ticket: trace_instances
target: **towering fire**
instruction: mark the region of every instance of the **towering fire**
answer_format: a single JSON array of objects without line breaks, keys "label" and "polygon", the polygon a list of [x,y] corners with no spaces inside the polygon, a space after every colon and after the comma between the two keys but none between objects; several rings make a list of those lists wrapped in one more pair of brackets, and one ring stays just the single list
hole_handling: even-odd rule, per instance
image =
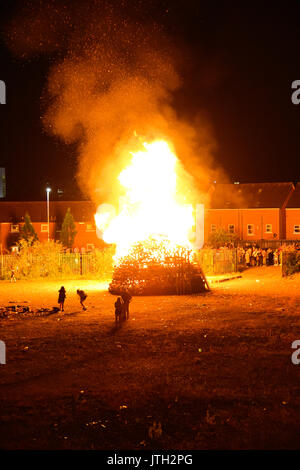
[{"label": "towering fire", "polygon": [[129,253],[130,249],[135,243],[144,241],[152,237],[166,237],[173,246],[180,245],[184,247],[190,247],[192,230],[195,223],[192,204],[188,204],[187,197],[189,188],[183,182],[184,169],[170,144],[163,140],[158,140],[151,142],[143,142],[141,151],[131,152],[131,160],[128,166],[118,176],[119,183],[123,194],[120,198],[118,214],[108,210],[96,212],[95,219],[97,227],[103,234],[103,241],[116,244],[116,258],[119,259]]}]

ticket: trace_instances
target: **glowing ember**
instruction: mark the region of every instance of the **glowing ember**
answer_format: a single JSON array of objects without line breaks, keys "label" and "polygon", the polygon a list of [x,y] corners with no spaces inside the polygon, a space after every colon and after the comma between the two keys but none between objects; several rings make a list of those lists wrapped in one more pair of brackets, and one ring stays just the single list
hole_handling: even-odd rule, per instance
[{"label": "glowing ember", "polygon": [[143,143],[143,150],[133,153],[130,164],[119,175],[118,179],[125,193],[121,200],[118,214],[108,211],[98,212],[95,216],[96,225],[103,234],[103,240],[108,243],[114,243],[117,247],[116,256],[117,260],[129,253],[130,249],[135,243],[143,241],[151,237],[160,236],[167,237],[171,245],[178,246],[190,247],[189,237],[194,223],[193,209],[191,205],[187,205],[185,199],[186,188],[179,188],[180,174],[183,170],[177,157],[168,143],[162,140],[158,140],[151,143]]}]

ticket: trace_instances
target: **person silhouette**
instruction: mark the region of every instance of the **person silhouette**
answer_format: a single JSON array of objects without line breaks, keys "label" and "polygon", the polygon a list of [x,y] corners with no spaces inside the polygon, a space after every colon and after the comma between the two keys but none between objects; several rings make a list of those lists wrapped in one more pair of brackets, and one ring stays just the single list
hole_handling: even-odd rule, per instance
[{"label": "person silhouette", "polygon": [[77,289],[77,293],[80,299],[80,303],[83,309],[83,310],[87,310],[87,309],[83,303],[87,297],[87,295],[83,290]]},{"label": "person silhouette", "polygon": [[58,292],[59,292],[58,302],[60,306],[60,311],[64,311],[64,304],[66,296],[66,291],[63,285]]}]

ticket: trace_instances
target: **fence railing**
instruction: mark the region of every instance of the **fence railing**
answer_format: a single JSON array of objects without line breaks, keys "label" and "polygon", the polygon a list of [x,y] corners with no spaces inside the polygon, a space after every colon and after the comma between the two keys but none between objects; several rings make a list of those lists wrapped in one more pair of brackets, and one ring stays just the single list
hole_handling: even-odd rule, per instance
[{"label": "fence railing", "polygon": [[238,266],[237,249],[202,249],[196,253],[197,261],[201,266],[205,274],[221,274],[234,272],[238,272]]},{"label": "fence railing", "polygon": [[0,255],[0,279],[9,279],[13,270],[15,274],[16,278],[33,278],[44,277],[55,278],[85,276],[97,277],[103,279],[109,279],[112,275],[113,264],[112,261],[112,253],[103,251],[86,253],[57,253],[47,256],[29,255],[25,257],[21,257],[17,254],[5,254]]},{"label": "fence railing", "polygon": [[297,240],[274,239],[268,240],[264,239],[261,239],[257,240],[253,240],[249,241],[249,240],[238,241],[238,245],[241,246],[246,247],[250,245],[252,246],[257,245],[259,248],[264,249],[268,249],[268,248],[272,249],[276,249],[282,246],[283,245],[293,245],[299,243],[299,241]]},{"label": "fence railing", "polygon": [[[87,253],[56,253],[46,256],[29,255],[24,258],[17,254],[5,254],[0,255],[0,275],[1,279],[9,279],[13,269],[17,278],[37,278],[41,277],[56,278],[63,278],[83,276],[95,277],[103,279],[108,279],[112,277],[113,267],[112,256],[112,252],[98,251]],[[205,273],[210,274],[220,274],[232,272],[236,272],[238,268],[237,249],[202,249],[196,253],[196,258]]]}]

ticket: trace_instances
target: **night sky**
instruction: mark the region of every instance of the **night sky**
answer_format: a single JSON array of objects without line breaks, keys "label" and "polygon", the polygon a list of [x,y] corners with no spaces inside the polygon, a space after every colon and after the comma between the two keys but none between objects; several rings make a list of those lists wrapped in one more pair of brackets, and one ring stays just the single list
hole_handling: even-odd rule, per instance
[{"label": "night sky", "polygon": [[[210,124],[217,147],[214,153],[216,165],[223,167],[231,181],[249,182],[300,181],[299,169],[300,141],[300,106],[293,105],[291,99],[291,82],[300,78],[300,2],[259,2],[210,2],[173,0],[154,2],[143,0],[139,2],[141,10],[147,11],[154,21],[161,25],[182,55],[180,73],[183,86],[174,94],[174,107],[179,115],[190,121],[199,113],[205,116]],[[64,189],[64,199],[76,199],[84,197],[76,184],[76,145],[67,145],[44,131],[41,119],[41,97],[45,88],[48,71],[53,59],[50,54],[23,60],[14,56],[2,38],[0,49],[0,79],[5,81],[7,89],[7,105],[0,105],[0,124],[1,142],[0,165],[7,169],[7,200],[36,200],[45,198],[45,187],[48,182],[53,188],[53,197],[58,188]],[[24,2],[9,0],[1,0],[0,14],[2,29]]]}]

